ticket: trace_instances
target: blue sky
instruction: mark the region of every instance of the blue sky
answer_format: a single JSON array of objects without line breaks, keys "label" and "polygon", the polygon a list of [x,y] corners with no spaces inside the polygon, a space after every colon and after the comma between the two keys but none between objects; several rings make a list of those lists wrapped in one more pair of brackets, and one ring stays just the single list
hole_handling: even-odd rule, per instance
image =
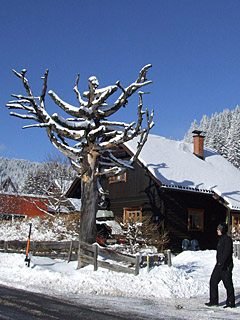
[{"label": "blue sky", "polygon": [[[31,123],[8,115],[9,111],[5,106],[11,98],[11,93],[20,94],[25,93],[19,79],[11,72],[13,68],[20,72],[24,68],[28,70],[26,75],[35,95],[40,95],[42,88],[42,76],[47,68],[49,69],[48,88],[53,90],[69,103],[76,104],[76,98],[73,89],[77,73],[80,73],[79,87],[81,92],[87,89],[87,79],[93,75],[97,75],[101,87],[113,84],[119,79],[125,87],[135,80],[141,68],[150,62],[153,66],[148,73],[148,77],[154,83],[146,88],[152,94],[144,96],[144,106],[155,110],[155,126],[152,133],[181,140],[195,118],[199,122],[203,115],[222,111],[227,108],[233,110],[240,101],[240,0],[145,0],[123,0],[119,1],[109,0],[0,0],[0,39],[1,43],[0,58],[0,156],[10,158],[19,158],[34,161],[44,161],[49,153],[57,152],[48,139],[44,129],[35,128],[22,130],[22,126]],[[129,100],[128,107],[116,114],[115,120],[130,121],[136,119],[137,97]],[[47,108],[50,113],[59,111],[57,106],[47,99]]]}]

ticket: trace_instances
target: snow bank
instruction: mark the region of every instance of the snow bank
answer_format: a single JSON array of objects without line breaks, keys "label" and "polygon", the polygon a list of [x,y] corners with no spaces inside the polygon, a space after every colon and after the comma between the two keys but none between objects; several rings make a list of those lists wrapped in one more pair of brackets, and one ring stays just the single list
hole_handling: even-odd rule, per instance
[{"label": "snow bank", "polygon": [[[203,320],[208,319],[234,320],[239,319],[239,308],[232,310],[220,308],[214,310],[204,307],[204,302],[208,301],[209,291],[209,279],[216,260],[216,251],[210,250],[193,252],[187,251],[172,257],[173,267],[164,265],[153,267],[148,274],[147,268],[140,269],[140,274],[137,276],[115,272],[100,268],[94,272],[92,265],[76,271],[77,262],[70,262],[54,259],[33,256],[29,268],[25,266],[25,255],[0,253],[0,284],[54,296],[77,304],[94,305],[98,308],[104,308],[108,310],[116,310],[122,314],[138,314],[140,319],[194,319]],[[77,238],[77,233],[72,230],[74,222],[70,221],[66,224],[60,216],[55,221],[38,219],[32,219],[33,227],[32,240],[68,240]],[[29,221],[18,223],[2,222],[0,224],[0,240],[26,240],[28,235]],[[240,288],[240,260],[234,259],[233,278],[237,301],[239,306]],[[224,305],[226,297],[226,291],[221,283],[219,287],[220,304]]]},{"label": "snow bank", "polygon": [[[32,257],[30,268],[26,267],[24,263],[25,256],[20,254],[10,254],[0,253],[0,283],[4,285],[8,285],[19,288],[29,289],[32,291],[50,294],[52,293],[63,296],[81,294],[102,295],[139,298],[186,298],[197,297],[205,295],[207,300],[209,288],[209,278],[215,263],[215,259],[216,251],[212,251],[184,252],[173,258],[173,266],[169,268],[165,265],[155,267],[148,273],[146,268],[140,269],[139,276],[113,272],[106,269],[99,268],[97,272],[93,270],[93,266],[88,266],[76,271],[76,262],[72,262],[68,263],[62,260],[55,260],[48,258],[36,257]],[[240,268],[240,260],[234,259],[235,268],[233,274],[234,283],[235,287],[240,287],[240,280],[239,276]],[[223,285],[220,285],[220,290],[224,291]]]}]

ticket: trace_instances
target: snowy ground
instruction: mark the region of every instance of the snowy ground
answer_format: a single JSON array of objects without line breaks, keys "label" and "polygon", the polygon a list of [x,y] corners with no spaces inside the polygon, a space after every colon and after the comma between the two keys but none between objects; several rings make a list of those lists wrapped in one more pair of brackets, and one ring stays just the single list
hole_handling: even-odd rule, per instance
[{"label": "snowy ground", "polygon": [[133,312],[141,315],[143,319],[162,319],[162,311],[166,320],[170,316],[178,319],[240,319],[240,260],[234,259],[235,266],[233,276],[238,307],[234,309],[223,309],[225,298],[225,290],[220,284],[220,300],[221,306],[213,309],[204,307],[204,302],[208,301],[208,287],[209,277],[215,262],[215,251],[199,251],[197,252],[184,252],[173,259],[173,266],[169,267],[164,265],[155,267],[148,273],[146,268],[140,270],[139,276],[117,273],[100,268],[97,272],[93,272],[93,267],[89,266],[76,271],[76,262],[67,263],[64,261],[32,256],[30,268],[26,267],[24,263],[25,256],[20,254],[10,254],[0,253],[0,284],[31,291],[50,295],[83,304],[88,304],[107,309],[119,310],[123,312]]},{"label": "snowy ground", "polygon": [[[215,263],[216,251],[212,250],[193,252],[184,252],[172,258],[173,266],[169,268],[165,265],[155,267],[148,273],[146,268],[140,269],[140,274],[137,276],[113,272],[106,269],[99,268],[97,272],[93,272],[93,265],[76,271],[76,262],[68,263],[62,260],[56,260],[34,256],[31,259],[30,268],[26,267],[24,261],[26,255],[0,253],[0,284],[53,296],[77,303],[89,305],[108,310],[118,310],[122,313],[134,313],[139,315],[141,319],[186,319],[190,320],[213,319],[240,319],[240,260],[234,257],[234,264],[233,279],[235,288],[237,308],[233,309],[223,309],[222,307],[225,303],[225,289],[221,283],[219,287],[220,295],[220,307],[210,308],[205,307],[204,303],[208,301],[209,285],[209,278]],[[21,240],[26,239],[28,232],[28,225],[10,224],[0,223],[0,240],[9,240],[14,238]],[[39,232],[33,231],[34,240],[42,240],[43,234],[45,240],[55,240],[53,233],[38,228]],[[58,225],[64,233],[65,227]],[[69,234],[66,229],[66,235],[65,239]],[[38,224],[35,222],[36,230]],[[57,234],[59,236],[59,228]]]}]

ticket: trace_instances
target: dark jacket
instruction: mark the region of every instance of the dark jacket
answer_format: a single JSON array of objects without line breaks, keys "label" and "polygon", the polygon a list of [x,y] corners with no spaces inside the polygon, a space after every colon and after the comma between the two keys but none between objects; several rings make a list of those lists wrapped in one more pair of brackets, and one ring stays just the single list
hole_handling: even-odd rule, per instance
[{"label": "dark jacket", "polygon": [[224,270],[232,271],[233,267],[233,260],[232,256],[233,250],[233,244],[232,240],[227,234],[223,234],[220,239],[217,246],[217,266]]}]

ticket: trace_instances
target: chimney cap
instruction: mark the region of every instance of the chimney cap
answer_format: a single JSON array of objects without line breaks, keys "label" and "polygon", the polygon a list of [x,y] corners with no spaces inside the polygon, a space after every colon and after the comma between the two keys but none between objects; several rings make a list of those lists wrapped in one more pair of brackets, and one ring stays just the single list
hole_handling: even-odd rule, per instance
[{"label": "chimney cap", "polygon": [[204,132],[199,130],[195,130],[191,132],[197,136],[201,136],[204,137],[203,133],[204,135]]}]

